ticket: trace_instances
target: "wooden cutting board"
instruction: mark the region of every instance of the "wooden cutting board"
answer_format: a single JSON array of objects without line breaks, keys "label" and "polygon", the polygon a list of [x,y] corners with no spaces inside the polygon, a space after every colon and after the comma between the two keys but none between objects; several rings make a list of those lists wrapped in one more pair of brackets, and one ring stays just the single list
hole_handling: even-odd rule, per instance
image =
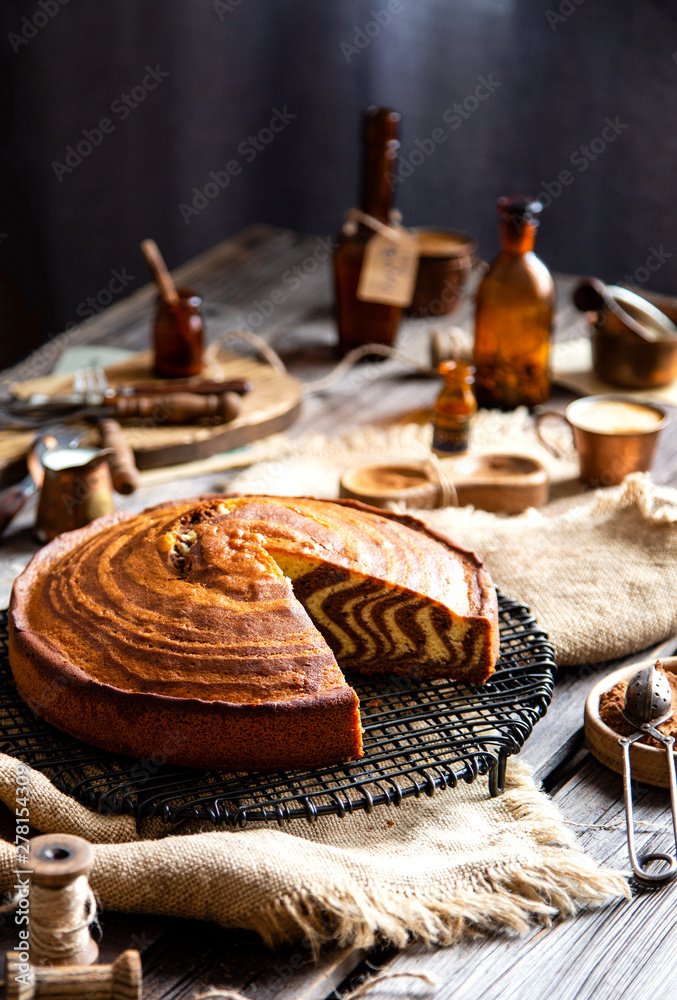
[{"label": "wooden cutting board", "polygon": [[[302,399],[302,384],[288,373],[281,373],[267,363],[222,350],[210,358],[209,367],[201,377],[223,380],[239,378],[251,380],[253,389],[243,397],[241,414],[229,423],[215,425],[207,424],[173,426],[143,423],[124,424],[124,435],[134,450],[139,469],[157,468],[205,458],[216,453],[234,449],[284,429],[294,421],[300,412]],[[152,369],[152,354],[149,350],[104,370],[112,387],[153,380],[171,389],[171,381],[154,380]],[[1,431],[0,436],[0,477],[9,475],[10,470],[26,453],[34,436],[33,432]],[[11,385],[14,398],[25,399],[35,392],[53,394],[72,391],[72,374],[43,376]]]}]

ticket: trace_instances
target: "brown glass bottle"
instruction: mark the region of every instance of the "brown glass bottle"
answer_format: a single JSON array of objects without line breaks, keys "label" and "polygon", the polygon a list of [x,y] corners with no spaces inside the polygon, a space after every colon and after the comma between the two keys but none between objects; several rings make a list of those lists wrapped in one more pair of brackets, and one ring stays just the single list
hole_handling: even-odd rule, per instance
[{"label": "brown glass bottle", "polygon": [[199,374],[203,365],[204,326],[201,311],[201,298],[193,290],[182,288],[178,289],[179,303],[176,310],[160,296],[157,300],[156,313],[153,329],[154,371],[157,376],[164,378],[180,378]]},{"label": "brown glass bottle", "polygon": [[480,283],[476,299],[474,359],[475,369],[475,395],[480,406],[510,409],[523,405],[533,407],[547,400],[550,394],[549,359],[554,303],[554,286],[549,270],[533,251],[541,204],[524,196],[500,197],[497,205],[500,218],[501,250]]},{"label": "brown glass bottle", "polygon": [[[364,343],[393,344],[402,313],[401,307],[359,300],[356,295],[366,243],[374,234],[374,230],[358,221],[355,232],[349,235],[344,232],[339,237],[339,245],[333,256],[333,266],[339,353],[343,354]],[[363,120],[362,211],[385,224],[389,224],[393,195],[396,162],[399,148],[398,133],[401,115],[392,109],[371,107],[365,113]]]},{"label": "brown glass bottle", "polygon": [[450,457],[467,452],[472,421],[478,406],[473,392],[474,367],[462,361],[446,360],[438,366],[439,373],[444,377],[445,383],[435,402],[432,413],[433,435],[431,450],[439,457]]}]

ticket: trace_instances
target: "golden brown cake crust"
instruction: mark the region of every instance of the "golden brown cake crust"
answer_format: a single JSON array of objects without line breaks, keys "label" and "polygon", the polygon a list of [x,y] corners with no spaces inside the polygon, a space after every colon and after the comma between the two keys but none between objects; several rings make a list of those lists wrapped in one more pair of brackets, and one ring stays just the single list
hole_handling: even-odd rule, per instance
[{"label": "golden brown cake crust", "polygon": [[[10,608],[10,660],[20,694],[38,714],[72,735],[115,752],[203,767],[219,766],[237,770],[268,770],[321,765],[357,757],[361,752],[358,702],[329,648],[278,566],[289,558],[305,560],[320,580],[366,573],[383,590],[383,581],[431,596],[435,623],[445,621],[444,588],[457,595],[464,632],[465,679],[480,682],[488,676],[496,659],[498,636],[495,590],[480,560],[410,517],[377,511],[353,501],[315,501],[309,498],[207,497],[161,505],[139,515],[119,513],[60,537],[40,551],[15,583]],[[411,672],[425,675],[426,665],[410,656]],[[432,666],[429,675],[449,676],[449,667]],[[385,672],[377,656],[369,670]],[[378,599],[387,608],[389,590]]]}]

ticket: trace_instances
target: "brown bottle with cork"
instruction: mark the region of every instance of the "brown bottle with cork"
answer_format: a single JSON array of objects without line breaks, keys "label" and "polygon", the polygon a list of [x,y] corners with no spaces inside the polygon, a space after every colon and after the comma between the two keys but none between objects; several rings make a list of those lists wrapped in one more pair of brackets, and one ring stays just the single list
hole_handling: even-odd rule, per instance
[{"label": "brown bottle with cork", "polygon": [[533,407],[547,400],[550,393],[549,358],[554,306],[554,285],[548,267],[532,252],[542,203],[523,196],[499,197],[497,206],[500,219],[501,249],[482,280],[477,291],[474,352],[475,378],[475,395],[480,406],[512,409],[520,405]]},{"label": "brown bottle with cork", "polygon": [[[374,236],[374,229],[361,221],[349,222],[345,226],[332,260],[334,277],[339,351],[341,355],[362,344],[371,343],[390,345],[394,342],[403,307],[358,300],[357,291],[367,242]],[[398,134],[401,116],[398,112],[387,108],[370,107],[365,113],[363,123],[363,154],[361,211],[386,227],[390,221],[396,164],[399,147]]]},{"label": "brown bottle with cork", "polygon": [[439,458],[452,457],[467,452],[472,421],[478,406],[473,393],[474,367],[465,362],[450,359],[442,362],[437,369],[444,379],[444,385],[435,402],[432,413],[433,435],[431,449]]}]

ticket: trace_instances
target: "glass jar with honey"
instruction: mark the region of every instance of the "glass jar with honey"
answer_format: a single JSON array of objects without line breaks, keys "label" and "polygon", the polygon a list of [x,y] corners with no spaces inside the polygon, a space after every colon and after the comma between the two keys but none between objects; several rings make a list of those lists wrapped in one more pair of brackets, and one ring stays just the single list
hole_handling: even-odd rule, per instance
[{"label": "glass jar with honey", "polygon": [[203,365],[204,327],[201,309],[202,298],[194,291],[186,288],[178,288],[179,301],[175,306],[158,295],[153,331],[154,371],[157,376],[163,378],[183,378],[199,374]]}]

